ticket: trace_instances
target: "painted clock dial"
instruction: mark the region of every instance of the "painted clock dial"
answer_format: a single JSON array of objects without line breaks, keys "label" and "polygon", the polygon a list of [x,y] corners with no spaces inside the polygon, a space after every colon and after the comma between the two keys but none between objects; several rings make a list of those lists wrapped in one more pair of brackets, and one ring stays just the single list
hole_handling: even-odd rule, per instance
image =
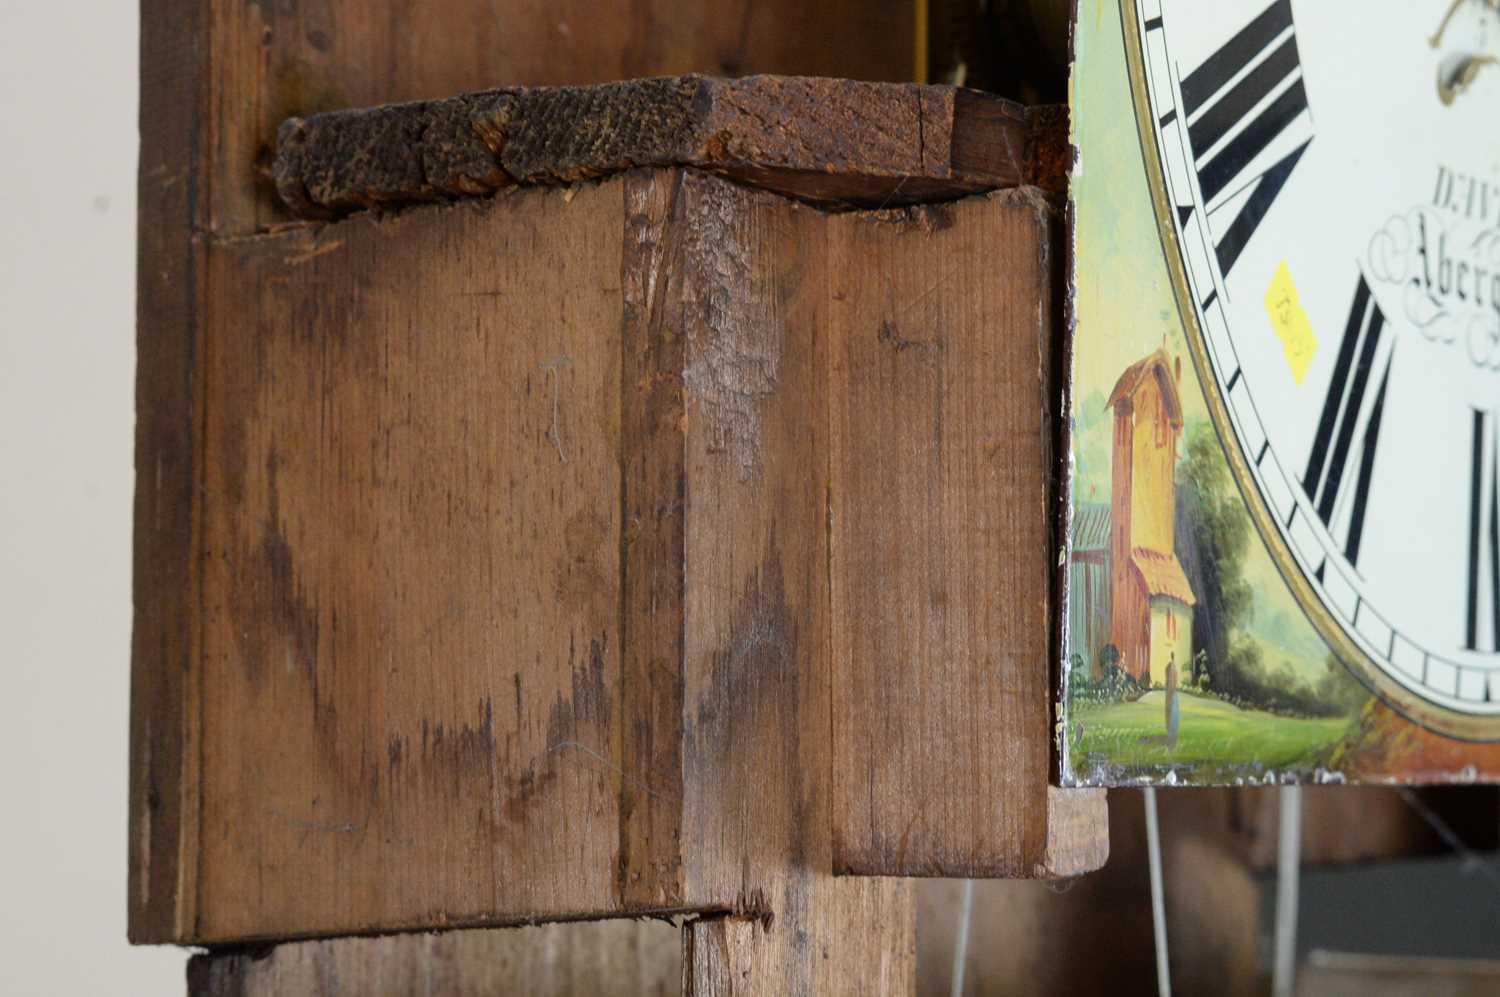
[{"label": "painted clock dial", "polygon": [[1497,504],[1500,397],[1500,10],[1493,0],[1372,4],[1329,0],[1126,0],[1122,15],[1135,107],[1169,270],[1211,414],[1253,518],[1298,600],[1342,661],[1411,718],[1456,737],[1500,739],[1500,509]]}]

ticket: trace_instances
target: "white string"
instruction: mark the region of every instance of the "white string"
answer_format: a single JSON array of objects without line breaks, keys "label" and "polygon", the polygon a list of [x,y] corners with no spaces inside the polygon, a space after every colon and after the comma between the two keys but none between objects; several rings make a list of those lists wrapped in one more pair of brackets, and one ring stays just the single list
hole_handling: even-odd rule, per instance
[{"label": "white string", "polygon": [[1170,997],[1171,991],[1169,971],[1160,839],[1155,788],[1147,785],[1144,794],[1153,924],[1159,997]]},{"label": "white string", "polygon": [[974,884],[973,879],[965,879],[962,884],[950,992],[951,997],[961,997],[964,987],[970,926],[972,915]]},{"label": "white string", "polygon": [[1295,980],[1296,934],[1298,911],[1302,805],[1301,786],[1296,784],[1280,787],[1278,866],[1274,944],[1273,983],[1273,997],[1293,997]]}]

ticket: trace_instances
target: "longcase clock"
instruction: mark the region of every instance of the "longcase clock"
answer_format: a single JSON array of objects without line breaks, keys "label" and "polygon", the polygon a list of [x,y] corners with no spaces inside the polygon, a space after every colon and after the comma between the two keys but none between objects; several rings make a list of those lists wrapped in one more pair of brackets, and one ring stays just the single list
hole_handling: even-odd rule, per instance
[{"label": "longcase clock", "polygon": [[[1500,9],[1482,0],[1381,4],[1279,0],[1083,0],[1077,12],[1073,85],[1075,294],[1065,660],[1064,772],[1081,781],[1160,779],[1475,777],[1500,731]],[[1399,758],[1388,750],[1399,738],[1418,746]]]}]

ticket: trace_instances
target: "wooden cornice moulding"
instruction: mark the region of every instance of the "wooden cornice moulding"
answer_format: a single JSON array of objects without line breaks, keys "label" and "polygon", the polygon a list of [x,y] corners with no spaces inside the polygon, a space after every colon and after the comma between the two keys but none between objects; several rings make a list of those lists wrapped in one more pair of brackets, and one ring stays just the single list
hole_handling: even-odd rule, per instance
[{"label": "wooden cornice moulding", "polygon": [[[188,239],[192,298],[145,307],[142,323],[185,338],[143,354],[137,559],[137,630],[134,656],[131,933],[135,941],[222,943],[656,913],[700,913],[692,943],[715,960],[691,971],[774,981],[758,992],[831,992],[884,959],[897,993],[909,991],[914,903],[905,875],[1067,877],[1098,866],[1108,850],[1103,793],[1050,785],[1056,377],[1059,350],[1059,200],[1038,186],[1037,113],[953,90],[760,77],[739,85],[698,78],[512,94],[499,153],[473,145],[475,98],[306,119],[287,128],[277,175],[318,211],[478,192],[477,176],[592,182],[242,237]],[[958,130],[908,135],[912,103],[947,108]],[[680,116],[654,133],[665,162],[632,165],[665,106]],[[152,465],[178,446],[185,456],[162,495]],[[861,209],[906,198],[903,180],[944,203]],[[821,86],[845,93],[845,105],[811,99]]]},{"label": "wooden cornice moulding", "polygon": [[574,182],[644,166],[691,166],[816,203],[872,206],[911,203],[1029,184],[1060,194],[1070,165],[1065,107],[1029,108],[988,94],[949,86],[879,83],[804,77],[758,76],[732,80],[690,75],[586,86],[497,89],[445,99],[321,114],[287,120],[279,130],[274,175],[278,192],[295,215],[323,219],[359,209],[486,194],[518,184]]}]

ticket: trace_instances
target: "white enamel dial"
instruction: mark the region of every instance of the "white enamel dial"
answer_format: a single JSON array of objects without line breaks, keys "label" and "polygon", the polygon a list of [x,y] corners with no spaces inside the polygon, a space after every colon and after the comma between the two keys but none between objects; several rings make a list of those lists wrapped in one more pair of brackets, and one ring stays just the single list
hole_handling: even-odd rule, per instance
[{"label": "white enamel dial", "polygon": [[1497,507],[1500,396],[1500,12],[1494,0],[1428,0],[1377,4],[1348,0],[1136,0],[1123,8],[1142,138],[1182,314],[1221,437],[1258,525],[1298,597],[1341,658],[1390,699],[1424,722],[1462,737],[1500,738],[1500,511]]}]

